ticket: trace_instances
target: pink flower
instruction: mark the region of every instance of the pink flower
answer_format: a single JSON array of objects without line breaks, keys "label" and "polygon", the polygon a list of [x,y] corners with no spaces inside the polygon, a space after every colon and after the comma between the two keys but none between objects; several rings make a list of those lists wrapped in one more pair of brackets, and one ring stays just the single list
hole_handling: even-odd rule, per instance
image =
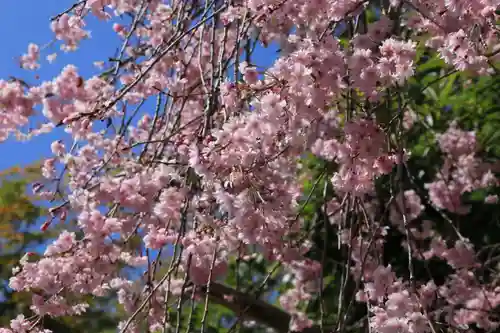
[{"label": "pink flower", "polygon": [[39,58],[39,49],[38,45],[31,43],[28,48],[28,52],[27,54],[22,56],[20,60],[21,64],[21,65],[24,69],[33,70],[38,69],[40,66],[38,62]]},{"label": "pink flower", "polygon": [[243,75],[245,82],[252,84],[256,83],[258,80],[258,75],[259,75],[255,67],[254,66],[250,66],[247,62],[241,62],[239,66],[239,70]]},{"label": "pink flower", "polygon": [[492,204],[496,204],[498,201],[498,196],[496,195],[488,195],[485,199],[485,203]]}]

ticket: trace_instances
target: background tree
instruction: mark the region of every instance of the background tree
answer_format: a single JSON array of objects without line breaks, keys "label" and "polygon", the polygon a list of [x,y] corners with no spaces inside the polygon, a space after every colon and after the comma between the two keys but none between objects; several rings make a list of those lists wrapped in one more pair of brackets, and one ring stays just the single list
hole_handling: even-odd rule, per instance
[{"label": "background tree", "polygon": [[1,284],[0,295],[2,301],[0,305],[0,316],[2,325],[7,325],[11,317],[20,312],[25,312],[29,307],[29,296],[25,294],[15,294],[8,287],[8,281],[12,274],[12,268],[17,265],[22,256],[27,252],[29,248],[39,246],[43,241],[40,232],[34,232],[33,228],[39,218],[42,214],[42,209],[34,205],[31,198],[26,195],[26,186],[31,180],[33,173],[37,170],[35,166],[26,170],[21,170],[17,168],[6,170],[2,173],[2,179],[0,189],[1,217],[0,230],[0,252],[1,256],[0,275]]},{"label": "background tree", "polygon": [[[40,164],[34,164],[23,168],[15,167],[5,170],[1,173],[0,194],[1,211],[0,220],[0,325],[8,326],[11,319],[21,313],[30,314],[31,293],[25,292],[21,293],[13,291],[8,285],[14,267],[18,265],[22,257],[28,255],[32,261],[44,247],[54,239],[60,231],[61,227],[43,231],[44,217],[50,216],[36,195],[30,195],[29,185],[36,182],[41,178],[40,169]],[[90,301],[94,308],[80,318],[59,318],[55,319],[46,318],[44,325],[55,332],[86,332],[90,329],[96,332],[106,332],[106,330],[113,330],[117,323],[112,314],[107,312],[99,311],[98,307],[102,301]],[[114,309],[113,303],[108,303],[109,309]]]}]

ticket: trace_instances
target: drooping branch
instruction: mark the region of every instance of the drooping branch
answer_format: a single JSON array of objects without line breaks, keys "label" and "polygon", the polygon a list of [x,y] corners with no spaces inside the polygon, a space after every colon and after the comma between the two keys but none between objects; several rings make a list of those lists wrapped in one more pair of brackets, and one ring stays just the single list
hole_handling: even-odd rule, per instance
[{"label": "drooping branch", "polygon": [[[256,321],[258,323],[273,329],[279,333],[285,333],[289,332],[290,322],[292,318],[290,314],[279,308],[250,294],[239,291],[218,282],[211,282],[210,289],[209,298],[211,302],[221,305],[232,311],[236,314],[240,314],[243,318]],[[314,326],[301,331],[305,333],[321,333],[320,326]],[[202,293],[206,292],[206,287],[199,287]],[[330,331],[330,328],[325,328],[326,333]]]}]

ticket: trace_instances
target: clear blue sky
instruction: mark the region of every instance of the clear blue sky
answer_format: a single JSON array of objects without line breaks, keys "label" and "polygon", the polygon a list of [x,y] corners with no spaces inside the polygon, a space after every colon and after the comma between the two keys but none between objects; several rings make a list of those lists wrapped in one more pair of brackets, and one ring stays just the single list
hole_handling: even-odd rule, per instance
[{"label": "clear blue sky", "polygon": [[[8,79],[10,75],[20,78],[29,83],[35,84],[41,80],[50,80],[57,75],[66,64],[73,64],[77,66],[82,77],[89,77],[99,72],[93,65],[93,61],[101,61],[113,56],[120,45],[119,41],[112,29],[112,24],[98,21],[93,17],[87,21],[87,29],[91,31],[92,38],[82,42],[81,48],[72,53],[65,53],[59,50],[59,42],[41,52],[41,68],[35,72],[26,71],[19,68],[19,64],[16,58],[26,53],[28,44],[33,43],[43,46],[53,40],[53,34],[50,28],[50,18],[72,5],[76,0],[1,0],[2,6],[0,13],[0,30],[3,41],[2,51],[0,53],[0,79]],[[37,137],[27,142],[19,142],[13,139],[0,143],[0,170],[15,166],[22,166],[39,161],[44,158],[51,157],[50,143],[66,134],[60,129],[51,133]],[[251,61],[261,67],[268,67],[275,61],[278,46],[273,44],[266,49],[258,47]],[[44,57],[56,52],[58,55],[56,61],[50,65]],[[44,248],[42,245],[38,250],[43,252]],[[35,73],[39,76],[40,80],[35,79]]]},{"label": "clear blue sky", "polygon": [[[11,75],[25,79],[29,83],[37,83],[34,72],[30,72],[20,69],[16,58],[26,52],[28,44],[32,42],[42,46],[53,40],[53,35],[50,29],[50,18],[71,5],[75,0],[2,0],[2,10],[0,14],[0,29],[2,33],[3,43],[2,52],[0,52],[0,79],[6,79]],[[82,76],[87,77],[95,74],[97,70],[93,65],[94,61],[104,60],[113,55],[119,45],[110,23],[100,22],[93,18],[87,22],[92,34],[92,39],[83,42],[80,49],[73,53],[65,53],[59,50],[59,44],[57,43],[41,52],[42,66],[37,72],[42,80],[48,80],[57,75],[65,64],[73,63],[78,67]],[[14,138],[0,144],[0,170],[17,165],[22,166],[50,156],[50,143],[64,134],[61,130],[54,133],[38,137],[28,142],[17,142]],[[254,62],[261,66],[269,66],[276,56],[276,46],[274,45],[267,49],[258,49],[255,55]],[[45,59],[47,55],[55,52],[59,53],[57,59],[53,64],[49,64]]]},{"label": "clear blue sky", "polygon": [[[10,75],[20,78],[31,84],[36,84],[44,80],[49,80],[58,75],[63,67],[68,64],[75,64],[79,69],[80,76],[87,77],[97,74],[99,70],[93,66],[93,61],[107,60],[107,58],[114,55],[116,51],[121,45],[112,29],[112,23],[99,21],[91,16],[87,21],[87,29],[91,31],[91,39],[83,41],[80,48],[76,52],[66,53],[60,51],[60,43],[56,43],[41,52],[41,68],[35,72],[20,69],[17,58],[25,53],[29,43],[36,43],[42,47],[53,40],[54,36],[50,28],[50,18],[71,6],[76,0],[2,0],[2,8],[0,15],[0,31],[3,38],[3,46],[0,55],[0,79],[8,79]],[[39,161],[44,158],[51,157],[50,143],[55,140],[60,139],[66,135],[62,129],[58,129],[52,133],[39,136],[27,142],[19,142],[13,138],[0,143],[0,171],[13,166],[23,166]],[[258,65],[264,67],[270,66],[276,57],[277,45],[271,45],[268,49],[257,48],[252,61]],[[46,60],[46,56],[53,53],[58,53],[56,61],[51,64]],[[35,79],[35,74],[39,76],[39,80]]]},{"label": "clear blue sky", "polygon": [[[16,58],[26,52],[28,44],[32,42],[41,46],[45,45],[53,39],[53,34],[50,28],[50,18],[71,5],[75,1],[69,0],[2,0],[2,9],[0,13],[0,29],[3,41],[2,51],[0,53],[0,79],[6,79],[11,75],[25,79],[29,83],[41,82],[36,80],[34,72],[30,72],[20,69]],[[117,41],[110,25],[96,20],[89,20],[88,28],[92,33],[92,38],[82,43],[81,49],[74,53],[65,53],[59,50],[59,44],[55,44],[42,52],[41,58],[42,66],[36,73],[40,76],[41,80],[48,80],[57,75],[66,64],[73,63],[80,69],[80,74],[85,78],[97,72],[92,63],[99,60],[105,60],[115,52]],[[55,133],[38,137],[32,141],[24,143],[11,139],[6,142],[0,143],[0,170],[17,165],[25,165],[39,160],[44,157],[50,156],[50,143],[62,134],[62,130]],[[58,52],[57,61],[50,65],[45,59],[46,55]]]},{"label": "clear blue sky", "polygon": [[[88,77],[98,72],[93,65],[93,61],[105,60],[115,52],[118,41],[109,23],[99,22],[95,19],[89,20],[87,28],[91,31],[92,38],[82,43],[81,49],[73,53],[65,53],[60,50],[60,44],[56,43],[41,52],[41,68],[35,72],[23,70],[19,67],[18,57],[25,53],[29,43],[36,43],[41,47],[52,41],[54,36],[50,28],[50,18],[69,7],[75,1],[69,0],[2,0],[2,9],[0,13],[0,28],[3,44],[0,54],[0,79],[8,79],[10,75],[20,78],[31,84],[36,84],[46,80],[50,80],[57,75],[66,64],[73,64],[78,67],[82,76]],[[13,138],[0,143],[0,170],[15,166],[23,166],[39,161],[44,158],[51,157],[50,143],[55,140],[67,135],[61,128],[51,133],[37,137],[27,142],[19,142]],[[58,53],[57,61],[51,64],[46,60],[46,56],[53,53]],[[44,245],[36,249],[44,252]],[[40,79],[36,80],[35,75],[39,75]],[[37,204],[46,205],[45,201]],[[38,222],[43,223],[44,217]]]}]

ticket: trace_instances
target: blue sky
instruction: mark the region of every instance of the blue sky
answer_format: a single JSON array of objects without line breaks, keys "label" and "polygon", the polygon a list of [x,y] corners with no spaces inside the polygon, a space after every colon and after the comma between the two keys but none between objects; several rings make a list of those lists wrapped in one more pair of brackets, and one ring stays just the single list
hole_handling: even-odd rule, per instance
[{"label": "blue sky", "polygon": [[[50,28],[50,18],[70,6],[75,0],[15,0],[2,0],[2,10],[0,14],[0,30],[5,43],[0,54],[0,79],[8,79],[10,75],[24,79],[29,83],[35,83],[41,80],[49,80],[58,74],[64,66],[71,63],[77,66],[82,76],[87,77],[97,73],[97,69],[93,65],[94,61],[106,60],[109,56],[113,56],[119,46],[119,41],[112,30],[112,24],[99,21],[92,17],[87,22],[87,27],[91,32],[92,38],[82,42],[81,48],[75,52],[67,53],[60,51],[58,42],[41,52],[42,67],[36,72],[39,76],[40,80],[35,79],[35,72],[31,72],[20,69],[16,58],[26,52],[28,44],[32,42],[42,46],[53,40],[53,34]],[[61,130],[38,137],[28,142],[18,142],[14,139],[10,139],[6,142],[0,143],[0,170],[15,166],[21,166],[38,161],[43,158],[51,156],[50,143],[65,133]],[[261,66],[269,66],[276,57],[277,46],[273,45],[267,49],[258,48],[253,62]],[[58,57],[54,63],[50,64],[45,60],[46,55],[58,52]]]},{"label": "blue sky", "polygon": [[[35,72],[23,70],[19,67],[17,58],[26,52],[29,43],[35,43],[41,47],[52,41],[54,36],[50,28],[50,18],[72,5],[73,0],[2,0],[2,10],[0,14],[0,30],[4,39],[4,46],[0,55],[0,78],[5,80],[12,76],[20,78],[31,84],[39,83],[43,80],[50,80],[58,74],[66,64],[74,64],[80,69],[80,73],[84,78],[97,73],[97,69],[93,66],[93,61],[104,60],[114,54],[118,42],[109,23],[99,22],[95,19],[88,22],[88,28],[92,34],[92,38],[82,43],[82,48],[74,53],[65,53],[60,50],[60,44],[56,43],[41,52],[41,68]],[[0,170],[15,166],[24,166],[39,161],[44,158],[51,157],[50,145],[52,141],[67,135],[61,128],[51,133],[37,137],[27,142],[19,142],[12,138],[0,144]],[[45,59],[48,54],[58,53],[57,61],[51,64]],[[45,246],[35,249],[42,252]],[[50,205],[46,202],[38,202],[42,205]],[[41,217],[39,224],[43,223],[45,219]],[[35,75],[39,75],[40,79],[36,79]]]},{"label": "blue sky", "polygon": [[[28,44],[32,42],[42,46],[53,40],[53,34],[50,28],[50,18],[71,5],[74,0],[6,0],[2,0],[2,10],[0,14],[0,29],[2,33],[3,43],[2,52],[0,52],[0,79],[8,79],[10,75],[24,79],[29,83],[41,82],[41,80],[49,80],[58,74],[66,64],[73,63],[80,69],[80,74],[85,77],[95,74],[97,69],[92,66],[94,61],[103,60],[114,54],[118,40],[114,36],[111,25],[95,20],[89,20],[88,28],[92,33],[92,38],[82,43],[81,49],[74,53],[65,53],[60,51],[58,43],[42,51],[41,59],[42,67],[36,72],[40,77],[39,81],[35,79],[35,72],[30,72],[20,69],[16,58],[26,52]],[[0,144],[0,170],[17,165],[24,165],[35,162],[51,155],[50,148],[50,143],[64,132],[58,131],[52,134],[42,136],[28,142],[18,142],[12,139]],[[52,65],[45,60],[46,55],[57,52],[58,58]]]},{"label": "blue sky", "polygon": [[[29,43],[35,43],[42,47],[52,41],[54,37],[50,27],[50,18],[72,5],[77,0],[2,0],[2,9],[0,13],[0,29],[3,39],[3,46],[0,55],[0,79],[7,80],[11,75],[20,78],[31,84],[36,84],[57,76],[65,65],[72,64],[79,68],[80,75],[85,78],[98,73],[98,69],[93,66],[93,61],[102,61],[114,55],[116,51],[121,45],[112,29],[112,23],[100,22],[94,18],[87,20],[87,29],[91,31],[92,38],[82,42],[81,47],[76,52],[66,53],[60,51],[60,44],[56,43],[41,52],[41,68],[35,72],[26,71],[19,68],[17,58],[25,53]],[[0,144],[0,170],[16,166],[24,166],[39,161],[44,158],[51,157],[50,143],[66,135],[61,128],[51,133],[37,137],[27,142],[19,142],[12,138]],[[261,67],[270,66],[276,58],[278,45],[272,44],[266,49],[258,46],[251,61]],[[58,53],[56,61],[50,65],[44,58],[51,53]],[[44,252],[44,245],[34,251]],[[39,76],[38,80],[35,75]]]},{"label": "blue sky", "polygon": [[[8,79],[10,75],[20,78],[31,84],[36,84],[57,76],[65,65],[72,64],[79,68],[79,72],[82,77],[88,77],[96,74],[100,71],[92,65],[94,61],[101,61],[114,56],[116,51],[122,45],[112,29],[112,23],[99,21],[91,16],[87,21],[87,29],[91,31],[91,39],[83,41],[80,48],[75,52],[67,53],[60,51],[60,43],[55,43],[51,46],[41,51],[41,68],[35,72],[20,69],[17,58],[25,53],[29,43],[35,43],[42,47],[52,41],[54,36],[50,28],[50,18],[71,6],[77,0],[12,0],[2,0],[2,10],[0,14],[0,30],[4,39],[4,46],[0,55],[0,79]],[[15,166],[23,166],[39,161],[44,158],[51,157],[50,144],[55,140],[67,136],[61,128],[51,133],[39,136],[27,142],[19,142],[12,138],[0,144],[0,170]],[[257,48],[252,62],[260,66],[266,67],[272,64],[276,56],[277,45],[271,45],[268,49]],[[58,53],[56,61],[51,64],[45,59],[48,54]],[[34,76],[39,75],[39,80]]]}]

